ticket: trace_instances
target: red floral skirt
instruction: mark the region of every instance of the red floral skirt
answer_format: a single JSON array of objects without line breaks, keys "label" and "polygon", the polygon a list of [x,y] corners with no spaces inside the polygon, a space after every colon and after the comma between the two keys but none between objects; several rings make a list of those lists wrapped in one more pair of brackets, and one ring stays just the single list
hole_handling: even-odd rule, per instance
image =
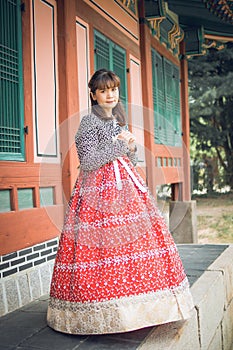
[{"label": "red floral skirt", "polygon": [[96,171],[86,173],[82,171],[76,183],[69,203],[61,236],[51,284],[50,299],[47,318],[49,326],[61,332],[76,334],[97,334],[121,332],[128,331],[144,327],[188,318],[190,310],[193,306],[188,282],[176,246],[156,205],[155,201],[146,188],[144,183],[128,159],[124,158],[122,162],[118,160],[107,164]]}]

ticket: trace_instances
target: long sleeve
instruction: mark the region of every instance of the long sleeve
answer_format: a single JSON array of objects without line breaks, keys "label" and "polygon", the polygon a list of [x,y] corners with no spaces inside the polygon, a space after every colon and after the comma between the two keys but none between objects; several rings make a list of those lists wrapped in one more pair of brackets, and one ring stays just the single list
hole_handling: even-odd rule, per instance
[{"label": "long sleeve", "polygon": [[82,169],[85,171],[91,171],[96,170],[105,164],[108,163],[121,156],[127,155],[128,151],[128,147],[125,141],[119,140],[120,139],[114,140],[113,139],[108,126],[109,123],[99,120],[97,116],[91,115],[83,117],[75,139],[77,151]]},{"label": "long sleeve", "polygon": [[137,155],[136,150],[134,151],[128,151],[127,154],[128,157],[134,166],[138,165],[137,164]]}]

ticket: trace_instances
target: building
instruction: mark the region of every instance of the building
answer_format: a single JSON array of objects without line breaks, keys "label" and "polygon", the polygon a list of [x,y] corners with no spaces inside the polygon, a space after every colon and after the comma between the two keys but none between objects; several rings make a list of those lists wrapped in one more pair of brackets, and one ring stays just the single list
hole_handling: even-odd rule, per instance
[{"label": "building", "polygon": [[89,102],[87,83],[94,70],[104,67],[114,70],[122,79],[121,98],[127,110],[129,127],[137,136],[139,151],[138,167],[155,196],[157,185],[171,184],[173,201],[190,201],[189,143],[189,123],[187,62],[188,56],[203,54],[206,48],[214,43],[232,40],[233,29],[232,22],[233,10],[232,1],[204,0],[187,1],[141,0],[56,0],[3,0],[0,4],[1,27],[0,52],[1,71],[0,90],[1,101],[0,122],[0,231],[1,277],[0,292],[3,302],[0,306],[0,314],[6,313],[47,292],[52,263],[56,253],[58,237],[63,223],[64,210],[78,173],[78,162],[74,145],[74,136],[82,116],[88,112]]}]

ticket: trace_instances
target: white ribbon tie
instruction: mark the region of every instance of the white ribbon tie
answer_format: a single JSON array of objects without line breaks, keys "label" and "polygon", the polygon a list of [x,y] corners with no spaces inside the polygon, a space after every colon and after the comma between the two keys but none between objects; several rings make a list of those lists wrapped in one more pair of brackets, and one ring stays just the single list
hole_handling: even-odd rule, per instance
[{"label": "white ribbon tie", "polygon": [[121,164],[122,164],[129,175],[135,184],[139,189],[140,191],[144,193],[147,192],[147,189],[141,184],[132,171],[126,162],[120,156],[118,159],[113,161],[114,170],[116,181],[117,186],[118,190],[122,190],[122,182],[119,169],[118,160],[119,160]]}]

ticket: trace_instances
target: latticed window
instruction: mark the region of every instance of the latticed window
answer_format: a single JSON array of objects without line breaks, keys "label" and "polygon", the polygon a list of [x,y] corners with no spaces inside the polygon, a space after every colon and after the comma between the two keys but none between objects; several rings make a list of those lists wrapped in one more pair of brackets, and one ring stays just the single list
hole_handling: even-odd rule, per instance
[{"label": "latticed window", "polygon": [[103,68],[109,69],[115,72],[119,77],[121,81],[120,96],[122,102],[127,108],[127,97],[126,62],[126,51],[122,48],[97,31],[95,31],[95,69],[97,70]]},{"label": "latticed window", "polygon": [[180,89],[179,68],[160,55],[152,48],[152,63],[153,85],[153,94],[154,116],[154,135],[155,143],[176,146],[181,146],[181,128],[180,105]]},{"label": "latticed window", "polygon": [[1,27],[0,34],[0,160],[24,160],[24,132],[23,123],[24,119],[23,110],[23,89],[22,66],[22,45],[21,22],[21,5],[20,0],[0,0],[0,23]]}]

